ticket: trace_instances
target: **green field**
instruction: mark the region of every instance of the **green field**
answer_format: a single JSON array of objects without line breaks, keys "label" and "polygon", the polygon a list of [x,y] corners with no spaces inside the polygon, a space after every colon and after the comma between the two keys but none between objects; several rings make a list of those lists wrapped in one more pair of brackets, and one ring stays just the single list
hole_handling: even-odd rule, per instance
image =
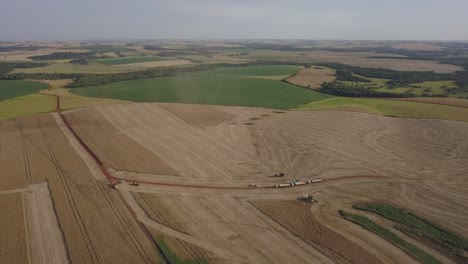
[{"label": "green field", "polygon": [[353,214],[340,210],[339,212],[345,219],[357,224],[366,229],[387,240],[416,260],[421,263],[435,264],[441,262],[420,248],[408,242],[389,230],[377,224],[368,218],[364,216]]},{"label": "green field", "polygon": [[99,63],[107,65],[118,65],[135,63],[148,62],[153,61],[170,60],[164,57],[150,56],[134,55],[130,55],[125,57],[105,58],[101,58],[95,59],[92,61]]},{"label": "green field", "polygon": [[341,97],[334,97],[322,101],[314,102],[298,107],[297,110],[327,110],[350,111],[398,117],[425,118],[430,118],[463,121],[468,122],[468,108],[452,106],[423,103],[402,101],[381,99],[357,98]]},{"label": "green field", "polygon": [[14,80],[7,80],[3,81],[0,81],[0,101],[9,99],[30,94],[35,93],[42,89],[47,89],[47,85],[35,82],[30,81]]},{"label": "green field", "polygon": [[260,107],[283,109],[291,109],[310,102],[322,100],[332,96],[288,84],[280,81],[252,78],[245,78],[249,75],[262,76],[271,76],[292,73],[298,68],[290,66],[250,66],[248,67],[230,67],[205,72],[172,77],[145,79],[126,81],[99,86],[71,89],[70,92],[85,96],[129,100],[139,102],[164,102],[183,103],[229,105]]},{"label": "green field", "polygon": [[[465,238],[453,232],[435,224],[428,220],[420,217],[412,213],[400,208],[397,208],[387,204],[377,203],[363,203],[352,206],[356,209],[367,211],[377,214],[392,221],[399,223],[396,227],[399,230],[410,236],[419,238],[421,240],[429,240],[433,243],[439,246],[444,250],[448,252],[449,255],[458,255],[462,257],[466,254],[462,251],[468,252],[468,239]],[[466,261],[468,258],[464,257]]]},{"label": "green field", "polygon": [[295,66],[283,65],[267,65],[263,66],[251,66],[231,67],[227,67],[219,68],[206,72],[212,74],[235,77],[238,76],[248,77],[246,76],[274,76],[291,75],[301,69]]},{"label": "green field", "polygon": [[21,96],[6,100],[0,101],[0,120],[9,119],[36,113],[50,112],[55,110],[56,102],[55,97],[45,95],[37,94],[28,94],[30,95]]}]

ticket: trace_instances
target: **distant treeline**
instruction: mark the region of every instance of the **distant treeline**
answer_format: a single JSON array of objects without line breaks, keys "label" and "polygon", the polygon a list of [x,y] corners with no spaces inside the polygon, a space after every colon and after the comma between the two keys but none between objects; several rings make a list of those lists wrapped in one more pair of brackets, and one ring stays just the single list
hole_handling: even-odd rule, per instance
[{"label": "distant treeline", "polygon": [[176,50],[172,51],[163,51],[158,53],[158,56],[165,57],[173,57],[187,55],[196,55],[197,53],[190,52],[184,51],[179,51]]},{"label": "distant treeline", "polygon": [[153,50],[162,51],[157,55],[165,57],[170,57],[188,55],[207,55],[214,54],[217,53],[213,51],[206,47],[195,45],[187,45],[186,48],[182,49],[178,49],[168,48],[162,46],[156,45],[144,45],[143,48],[149,50]]},{"label": "distant treeline", "polygon": [[43,46],[33,46],[35,45],[23,46],[14,45],[10,46],[0,46],[0,52],[20,51],[33,51],[38,50],[42,48],[46,48]]},{"label": "distant treeline", "polygon": [[412,97],[413,95],[409,93],[405,93],[401,94],[395,93],[379,92],[369,88],[357,85],[348,85],[341,82],[335,81],[333,82],[326,82],[321,85],[320,91],[326,93],[339,96],[352,97],[380,97],[385,98],[385,97],[389,98],[394,97]]},{"label": "distant treeline", "polygon": [[94,53],[92,52],[85,52],[81,53],[77,52],[55,52],[50,54],[44,55],[40,55],[28,57],[29,59],[38,60],[51,60],[70,59],[76,59],[84,57],[89,57],[94,55]]},{"label": "distant treeline", "polygon": [[128,47],[130,46],[125,47],[108,45],[86,45],[84,46],[68,47],[64,47],[64,49],[85,49],[89,50],[94,53],[100,53],[115,52],[117,53],[129,51],[133,51],[135,50]]},{"label": "distant treeline", "polygon": [[373,78],[390,79],[388,85],[392,87],[399,87],[406,86],[412,83],[417,83],[427,81],[456,80],[456,74],[440,73],[436,73],[432,71],[399,71],[381,68],[365,68],[335,63],[323,63],[319,66],[324,66],[336,69],[337,73],[342,72],[349,72],[369,78]]},{"label": "distant treeline", "polygon": [[371,82],[370,80],[357,76],[353,75],[353,74],[350,70],[346,69],[336,69],[336,80],[341,81],[361,82]]},{"label": "distant treeline", "polygon": [[211,70],[216,68],[225,67],[240,67],[258,65],[303,65],[305,64],[264,61],[259,61],[250,63],[242,64],[219,63],[217,64],[200,64],[192,66],[164,67],[151,68],[146,70],[108,74],[94,74],[72,73],[17,73],[0,76],[0,79],[7,80],[34,79],[71,79],[74,81],[66,86],[69,88],[74,88],[92,86],[101,85],[116,82],[129,80],[150,78],[174,76],[195,72]]},{"label": "distant treeline", "polygon": [[0,78],[6,78],[5,76],[16,68],[28,68],[43,67],[49,65],[46,63],[41,63],[23,62],[0,62]]}]

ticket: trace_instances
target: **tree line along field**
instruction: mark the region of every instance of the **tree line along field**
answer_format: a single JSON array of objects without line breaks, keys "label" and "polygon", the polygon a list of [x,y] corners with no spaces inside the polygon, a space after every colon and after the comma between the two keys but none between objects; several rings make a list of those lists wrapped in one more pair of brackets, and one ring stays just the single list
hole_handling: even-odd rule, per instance
[{"label": "tree line along field", "polygon": [[156,61],[171,60],[168,58],[153,56],[148,56],[150,55],[145,56],[136,54],[129,54],[124,57],[120,57],[102,58],[93,59],[94,62],[96,62],[107,65],[118,65],[127,64],[138,63]]},{"label": "tree line along field", "polygon": [[267,80],[260,77],[281,76],[294,73],[298,68],[291,66],[251,66],[249,67],[223,68],[210,71],[179,76],[126,81],[94,87],[75,88],[69,91],[77,95],[125,100],[140,102],[161,102],[232,105],[264,107],[282,109],[290,109],[309,102],[325,99],[331,96],[313,91],[308,90],[275,80]]}]

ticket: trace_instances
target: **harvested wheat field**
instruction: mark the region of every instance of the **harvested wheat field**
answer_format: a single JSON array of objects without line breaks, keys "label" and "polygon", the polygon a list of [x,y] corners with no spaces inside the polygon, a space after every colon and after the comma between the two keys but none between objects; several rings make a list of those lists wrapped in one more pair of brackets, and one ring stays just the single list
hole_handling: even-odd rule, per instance
[{"label": "harvested wheat field", "polygon": [[299,71],[298,73],[287,79],[288,82],[297,85],[314,89],[320,88],[321,84],[325,82],[333,82],[336,78],[334,71],[332,69],[323,67],[312,67],[310,68],[306,68]]},{"label": "harvested wheat field", "polygon": [[10,191],[0,191],[0,254],[2,263],[29,263],[28,242],[28,237],[26,229],[26,224],[24,218],[24,203],[22,193],[21,191],[14,192]]},{"label": "harvested wheat field", "polygon": [[[131,103],[89,107],[64,113],[42,114],[0,122],[0,163],[6,168],[1,186],[0,197],[14,197],[15,208],[5,207],[24,221],[15,221],[17,240],[10,257],[20,263],[128,263],[156,263],[190,261],[203,261],[207,263],[415,263],[415,259],[389,241],[343,218],[337,211],[342,210],[366,216],[445,263],[454,262],[445,252],[396,230],[392,222],[368,212],[363,213],[353,208],[355,203],[374,201],[389,203],[408,210],[464,237],[468,237],[468,207],[466,203],[468,160],[468,123],[443,120],[384,117],[370,114],[334,111],[283,111],[259,108],[180,104]],[[315,180],[320,178],[322,182],[287,188],[271,188],[277,184],[289,183],[295,180]],[[126,183],[113,190],[108,183],[118,179],[140,182],[138,186]],[[312,193],[319,203],[311,203],[297,199]],[[286,173],[284,177],[272,177],[280,172]]]},{"label": "harvested wheat field", "polygon": [[[99,106],[67,113],[66,118],[80,137],[117,178],[140,182],[140,186],[122,185],[119,189],[123,198],[156,240],[162,239],[185,259],[204,259],[211,263],[337,263],[415,263],[414,259],[388,241],[342,218],[337,210],[353,211],[353,204],[364,201],[381,201],[394,204],[411,211],[463,236],[468,238],[468,209],[464,202],[468,188],[465,182],[468,169],[468,123],[455,121],[385,117],[367,114],[335,111],[282,111],[260,108],[144,103],[138,104]],[[450,258],[430,246],[404,235],[383,219],[366,213],[372,219],[397,233],[404,238],[444,262],[452,262]],[[311,180],[321,178],[324,182],[291,188],[262,188],[297,180]],[[309,193],[313,193],[320,203],[313,204],[295,201]],[[271,177],[279,172],[285,172],[285,177]],[[248,187],[250,183],[258,184],[260,188]]]},{"label": "harvested wheat field", "polygon": [[[152,245],[128,211],[120,197],[109,188],[106,181],[98,180],[83,161],[62,132],[65,128],[59,126],[52,114],[40,114],[14,120],[2,121],[0,161],[6,173],[2,173],[2,182],[11,182],[15,184],[2,185],[3,192],[24,192],[26,217],[15,218],[15,224],[28,223],[29,247],[26,251],[18,249],[8,254],[29,256],[29,260],[17,263],[63,263],[69,261],[73,263],[156,263],[159,259]],[[52,249],[48,246],[58,243]],[[52,200],[47,203],[47,196]],[[41,183],[41,185],[31,185],[35,183]],[[64,246],[61,251],[59,244]],[[51,191],[49,197],[47,188]],[[46,181],[48,186],[43,187]]]}]

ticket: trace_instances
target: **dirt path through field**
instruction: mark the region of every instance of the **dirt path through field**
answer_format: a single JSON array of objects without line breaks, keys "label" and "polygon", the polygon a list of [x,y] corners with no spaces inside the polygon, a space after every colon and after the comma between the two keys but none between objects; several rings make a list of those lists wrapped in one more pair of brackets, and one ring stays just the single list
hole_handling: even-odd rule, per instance
[{"label": "dirt path through field", "polygon": [[121,190],[122,196],[125,200],[131,207],[135,213],[139,221],[147,226],[155,229],[161,232],[171,236],[193,244],[198,246],[204,249],[212,252],[221,258],[227,260],[235,262],[243,262],[246,260],[238,256],[237,256],[226,250],[219,248],[215,245],[210,243],[206,240],[202,239],[198,239],[190,235],[181,232],[162,224],[156,222],[149,218],[147,214],[143,211],[130,192]]},{"label": "dirt path through field", "polygon": [[31,264],[60,264],[69,262],[68,255],[64,239],[55,211],[53,202],[51,198],[47,183],[31,185],[23,194],[25,201],[27,225],[29,240],[29,245],[31,257]]},{"label": "dirt path through field", "polygon": [[106,178],[97,164],[89,154],[85,150],[80,144],[79,142],[68,128],[59,113],[54,113],[52,114],[64,135],[65,135],[68,141],[86,165],[96,180],[101,180],[106,181]]}]

